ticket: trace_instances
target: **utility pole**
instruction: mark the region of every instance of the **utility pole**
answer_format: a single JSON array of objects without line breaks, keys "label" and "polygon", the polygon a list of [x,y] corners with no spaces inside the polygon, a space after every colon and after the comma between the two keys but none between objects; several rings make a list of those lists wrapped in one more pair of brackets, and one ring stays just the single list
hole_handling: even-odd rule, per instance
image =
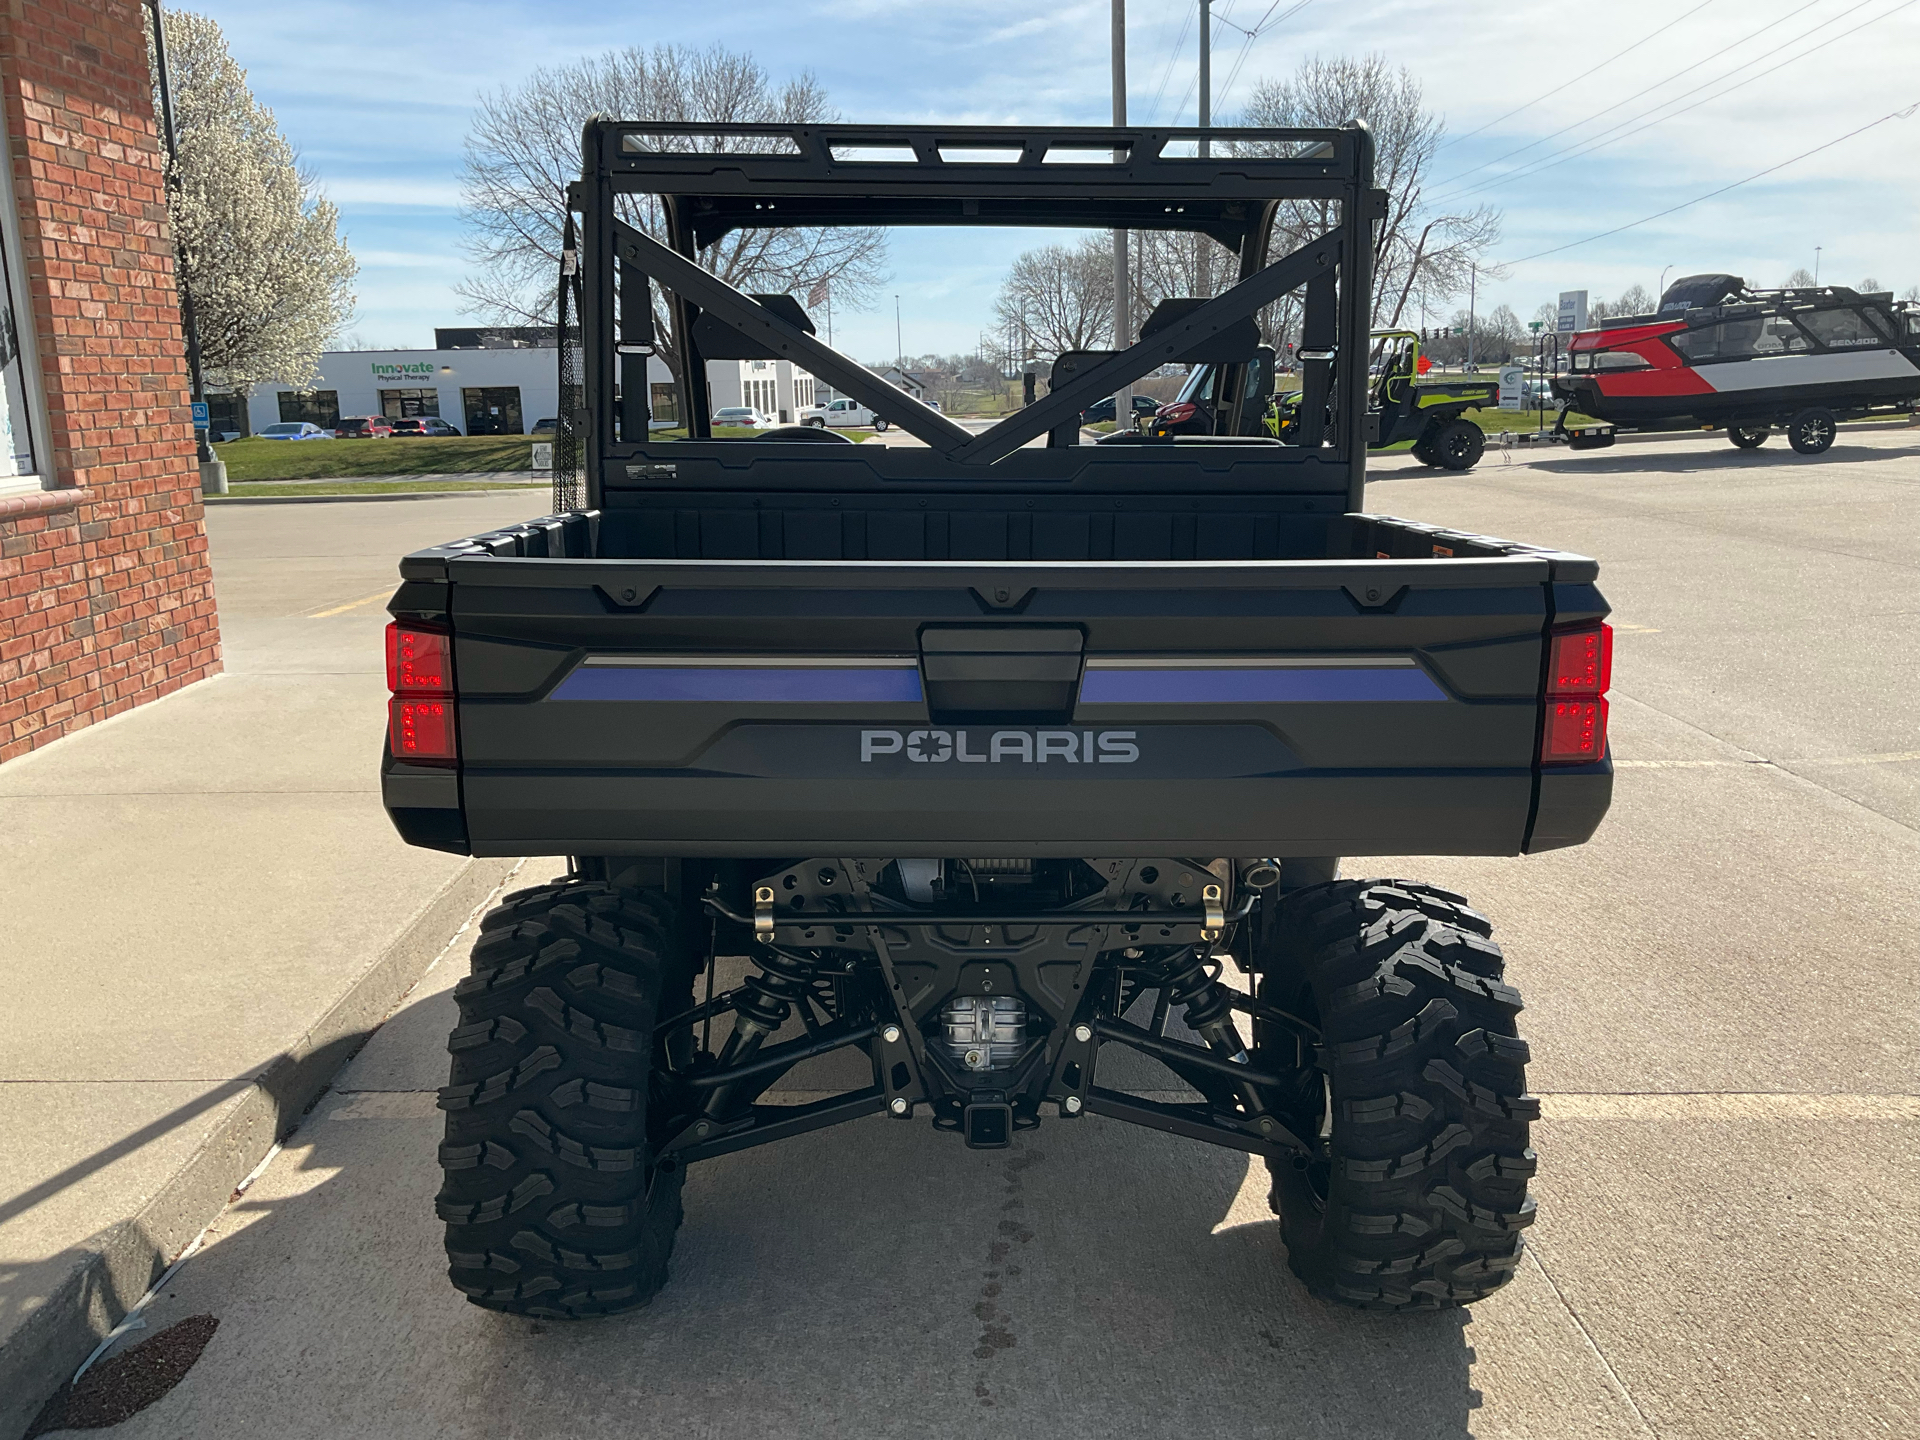
[{"label": "utility pole", "polygon": [[[1113,346],[1116,351],[1126,349],[1131,343],[1129,240],[1126,229],[1114,229],[1113,236],[1114,300],[1113,311]],[[1117,130],[1127,126],[1125,0],[1111,0],[1111,23],[1112,123]],[[1116,432],[1132,428],[1132,386],[1130,382],[1119,387],[1114,396],[1114,422]],[[1130,150],[1116,147],[1113,158],[1119,165],[1129,162]]]},{"label": "utility pole", "polygon": [[[1211,126],[1211,0],[1199,0],[1198,123],[1203,132]],[[1210,238],[1202,233],[1196,235],[1196,269],[1197,289],[1201,298],[1210,298],[1212,289]],[[1203,133],[1198,143],[1198,155],[1202,158],[1210,157],[1210,142]]]},{"label": "utility pole", "polygon": [[901,325],[900,298],[897,293],[894,298],[896,303],[896,332],[897,364],[901,371],[904,380],[905,370],[905,359]]},{"label": "utility pole", "polygon": [[1823,247],[1815,246],[1816,262],[1814,269],[1814,283],[1816,287],[1818,286],[1821,261],[1821,254]]},{"label": "utility pole", "polygon": [[[157,85],[162,113],[162,128],[168,156],[167,193],[171,196],[180,186],[177,145],[160,0],[147,0],[152,18]],[[184,274],[177,275],[190,386],[190,399],[198,405],[206,400],[194,302]],[[228,491],[225,463],[216,457],[209,442],[208,432],[195,426],[196,457],[201,473],[203,494],[227,495]],[[184,257],[176,255],[184,273]]]},{"label": "utility pole", "polygon": [[1470,305],[1467,356],[1466,364],[1469,372],[1475,369],[1475,333],[1477,329],[1477,262],[1470,262]]}]

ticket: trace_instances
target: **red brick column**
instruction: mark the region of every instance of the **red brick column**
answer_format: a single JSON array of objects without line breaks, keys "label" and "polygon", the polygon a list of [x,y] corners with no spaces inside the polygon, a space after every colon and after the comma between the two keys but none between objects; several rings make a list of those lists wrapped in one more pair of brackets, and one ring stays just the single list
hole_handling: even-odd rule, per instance
[{"label": "red brick column", "polygon": [[60,489],[0,501],[0,761],[220,671],[220,644],[191,428],[189,390],[164,193],[164,166],[153,106],[141,7],[126,0],[0,0],[0,86],[30,307],[52,433],[37,436],[43,466],[51,459]]}]

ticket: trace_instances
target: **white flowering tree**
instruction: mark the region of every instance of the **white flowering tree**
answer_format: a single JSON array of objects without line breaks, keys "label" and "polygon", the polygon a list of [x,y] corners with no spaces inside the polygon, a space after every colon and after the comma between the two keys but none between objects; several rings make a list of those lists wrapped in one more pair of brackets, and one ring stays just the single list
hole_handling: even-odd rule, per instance
[{"label": "white flowering tree", "polygon": [[352,317],[357,262],[338,234],[338,213],[303,171],[271,110],[257,103],[216,22],[191,12],[165,11],[167,59],[179,157],[169,194],[169,210],[181,281],[191,295],[207,386],[245,394],[263,381],[305,387],[316,377],[318,355]]}]

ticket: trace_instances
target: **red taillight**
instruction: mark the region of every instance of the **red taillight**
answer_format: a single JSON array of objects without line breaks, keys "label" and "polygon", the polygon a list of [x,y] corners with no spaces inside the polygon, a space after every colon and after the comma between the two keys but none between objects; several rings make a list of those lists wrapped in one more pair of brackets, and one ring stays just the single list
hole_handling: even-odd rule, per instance
[{"label": "red taillight", "polygon": [[395,759],[419,762],[449,762],[457,759],[454,731],[453,702],[449,699],[414,699],[394,698],[390,703],[390,746]]},{"label": "red taillight", "polygon": [[1175,402],[1161,407],[1158,413],[1158,418],[1173,423],[1183,423],[1193,418],[1197,412],[1198,406],[1189,402]]},{"label": "red taillight", "polygon": [[390,691],[396,695],[452,695],[450,637],[443,633],[394,622],[388,625],[386,635],[387,677]]},{"label": "red taillight", "polygon": [[1591,763],[1604,757],[1606,747],[1607,701],[1602,698],[1587,700],[1549,700],[1542,750],[1542,763],[1556,765]]},{"label": "red taillight", "polygon": [[1598,762],[1606,755],[1608,707],[1605,694],[1610,685],[1613,639],[1611,625],[1585,624],[1554,631],[1551,635],[1541,755],[1544,765],[1574,765]]},{"label": "red taillight", "polygon": [[1597,696],[1605,694],[1610,684],[1613,636],[1611,625],[1594,626],[1553,633],[1547,692],[1549,696]]},{"label": "red taillight", "polygon": [[396,759],[420,763],[451,763],[458,759],[454,713],[455,704],[450,636],[443,632],[394,621],[386,629],[387,678],[393,697],[389,706],[391,752]]}]

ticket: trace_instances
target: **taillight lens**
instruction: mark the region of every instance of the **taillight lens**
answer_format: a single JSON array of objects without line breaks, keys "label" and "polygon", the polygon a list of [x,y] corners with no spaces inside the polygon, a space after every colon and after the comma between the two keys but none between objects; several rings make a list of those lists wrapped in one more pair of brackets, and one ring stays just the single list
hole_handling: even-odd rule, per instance
[{"label": "taillight lens", "polygon": [[1183,423],[1193,418],[1197,412],[1198,406],[1189,402],[1175,402],[1161,407],[1157,413],[1160,419],[1173,423]]},{"label": "taillight lens", "polygon": [[390,691],[396,695],[449,695],[453,693],[450,636],[444,633],[394,621],[386,629],[387,678]]},{"label": "taillight lens", "polygon": [[1541,756],[1544,765],[1577,765],[1598,762],[1606,755],[1608,707],[1605,694],[1610,685],[1613,641],[1612,627],[1604,624],[1585,624],[1557,630],[1551,634]]},{"label": "taillight lens", "polygon": [[449,699],[395,699],[390,702],[390,744],[395,759],[422,763],[449,762],[457,759],[453,715],[453,701]]},{"label": "taillight lens", "polygon": [[414,624],[395,622],[386,627],[387,679],[392,695],[389,710],[391,752],[396,759],[419,763],[453,763],[458,757],[454,713],[455,705],[450,634]]},{"label": "taillight lens", "polygon": [[1547,692],[1550,696],[1603,696],[1610,686],[1613,634],[1611,625],[1600,625],[1553,633]]}]

